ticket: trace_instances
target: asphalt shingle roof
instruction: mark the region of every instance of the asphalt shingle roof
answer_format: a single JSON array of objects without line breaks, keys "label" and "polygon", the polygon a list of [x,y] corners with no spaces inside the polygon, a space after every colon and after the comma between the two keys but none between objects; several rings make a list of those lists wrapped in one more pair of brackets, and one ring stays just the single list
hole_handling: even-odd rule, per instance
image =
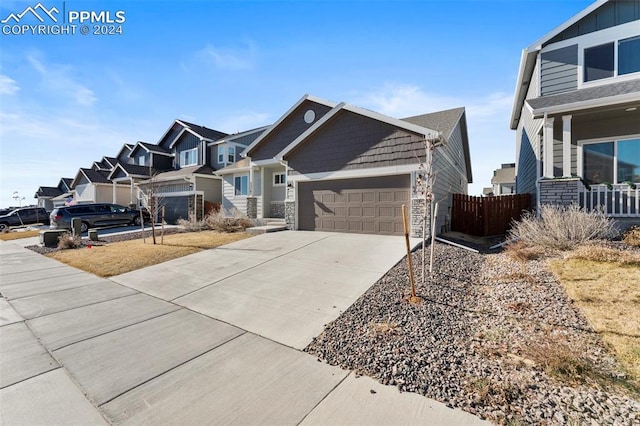
[{"label": "asphalt shingle roof", "polygon": [[151,152],[155,152],[168,154],[172,153],[169,150],[158,145],[153,144],[145,142],[140,141],[137,143],[143,146]]},{"label": "asphalt shingle roof", "polygon": [[63,193],[62,192],[59,188],[55,187],[53,187],[41,186],[36,193],[36,197],[54,197],[59,195]]},{"label": "asphalt shingle roof", "polygon": [[456,108],[432,113],[409,117],[400,119],[404,121],[434,130],[442,132],[447,139],[455,127],[461,116],[464,112],[466,108],[460,107],[461,108]]},{"label": "asphalt shingle roof", "polygon": [[190,129],[196,133],[204,138],[209,139],[214,141],[221,138],[227,136],[227,133],[222,132],[202,126],[184,121],[185,120],[178,120],[179,122],[184,124]]},{"label": "asphalt shingle roof", "polygon": [[613,83],[605,85],[582,89],[570,92],[527,100],[526,102],[535,110],[587,101],[628,94],[637,92],[640,100],[640,78],[635,80]]},{"label": "asphalt shingle roof", "polygon": [[175,178],[179,178],[191,175],[192,174],[200,174],[213,175],[214,171],[211,167],[204,165],[196,165],[192,166],[184,167],[178,170],[174,170],[160,173],[155,176],[158,178],[166,179]]},{"label": "asphalt shingle roof", "polygon": [[90,182],[95,183],[112,183],[107,177],[109,172],[103,171],[98,171],[88,168],[80,168],[82,172]]}]

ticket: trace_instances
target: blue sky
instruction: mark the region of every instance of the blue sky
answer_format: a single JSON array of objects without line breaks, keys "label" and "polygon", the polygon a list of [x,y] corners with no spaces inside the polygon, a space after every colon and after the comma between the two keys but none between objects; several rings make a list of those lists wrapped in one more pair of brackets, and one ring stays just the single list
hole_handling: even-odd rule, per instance
[{"label": "blue sky", "polygon": [[[115,156],[124,142],[157,142],[176,117],[229,133],[273,123],[306,93],[337,102],[343,101],[399,118],[461,106],[466,106],[474,180],[468,192],[479,195],[501,163],[515,162],[515,136],[508,125],[521,50],[592,3],[586,0],[420,1],[108,1],[41,1],[46,8],[70,11],[123,12],[122,34],[109,35],[79,34],[59,35],[0,35],[0,207],[18,204],[11,198],[17,190],[23,205],[36,202],[32,197],[39,186],[56,186],[60,177],[74,177],[79,167],[87,167],[104,156]],[[0,21],[38,2],[4,1],[0,5]],[[39,24],[32,16],[24,16],[22,23]]]}]

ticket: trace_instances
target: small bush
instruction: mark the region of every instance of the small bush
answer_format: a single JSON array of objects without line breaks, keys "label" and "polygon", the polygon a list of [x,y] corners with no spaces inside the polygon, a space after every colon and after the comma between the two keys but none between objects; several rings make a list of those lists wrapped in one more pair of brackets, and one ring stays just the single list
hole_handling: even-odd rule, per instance
[{"label": "small bush", "polygon": [[204,220],[198,221],[194,215],[190,214],[188,220],[183,219],[181,218],[177,220],[177,225],[182,227],[188,231],[201,231],[209,228],[208,227]]},{"label": "small bush", "polygon": [[627,230],[624,234],[623,238],[623,242],[628,245],[636,247],[640,247],[640,226],[633,226]]},{"label": "small bush", "polygon": [[80,237],[75,237],[68,233],[64,233],[59,237],[58,242],[57,248],[61,250],[68,249],[73,249],[77,248],[81,245],[81,241]]},{"label": "small bush", "polygon": [[524,262],[531,260],[536,260],[541,258],[545,256],[545,251],[541,247],[537,246],[532,247],[528,246],[521,240],[515,242],[509,243],[505,248],[505,254],[513,260]]},{"label": "small bush", "polygon": [[535,213],[526,212],[520,221],[514,223],[508,238],[521,241],[527,246],[537,246],[551,249],[568,250],[588,241],[613,237],[615,233],[613,223],[603,212],[586,212],[576,205],[568,207],[545,205],[540,208],[540,218],[536,217]]},{"label": "small bush", "polygon": [[593,242],[582,245],[573,250],[568,256],[569,259],[577,259],[598,262],[603,262],[614,263],[627,266],[640,265],[640,254],[631,250],[622,250]]},{"label": "small bush", "polygon": [[205,218],[204,222],[209,229],[220,232],[232,233],[235,232],[242,232],[246,230],[246,228],[253,226],[253,222],[248,218],[236,209],[226,214],[221,210],[216,212],[212,212]]}]

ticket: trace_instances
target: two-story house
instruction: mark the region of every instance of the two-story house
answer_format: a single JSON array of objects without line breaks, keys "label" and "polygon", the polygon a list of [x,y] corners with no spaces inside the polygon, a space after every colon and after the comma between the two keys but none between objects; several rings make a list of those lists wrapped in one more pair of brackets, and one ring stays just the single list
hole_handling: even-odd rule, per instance
[{"label": "two-story house", "polygon": [[516,132],[516,192],[534,194],[538,206],[542,204],[578,204],[587,209],[599,209],[614,217],[640,217],[640,2],[624,0],[599,0],[542,37],[522,52],[510,125]]},{"label": "two-story house", "polygon": [[34,196],[37,200],[37,206],[45,208],[46,211],[50,211],[54,208],[64,204],[64,201],[67,197],[72,196],[71,184],[73,179],[69,178],[61,178],[57,186],[53,187],[43,186],[39,187]]},{"label": "two-story house", "polygon": [[181,120],[175,120],[155,145],[140,143],[135,146],[130,154],[138,167],[146,167],[148,173],[145,179],[137,178],[136,183],[140,191],[136,196],[142,204],[148,204],[152,198],[158,206],[163,206],[165,211],[165,220],[170,223],[174,223],[180,218],[187,219],[191,216],[201,220],[207,212],[220,206],[222,199],[222,179],[214,174],[214,170],[236,161],[241,150],[260,134],[255,130],[232,135]]}]

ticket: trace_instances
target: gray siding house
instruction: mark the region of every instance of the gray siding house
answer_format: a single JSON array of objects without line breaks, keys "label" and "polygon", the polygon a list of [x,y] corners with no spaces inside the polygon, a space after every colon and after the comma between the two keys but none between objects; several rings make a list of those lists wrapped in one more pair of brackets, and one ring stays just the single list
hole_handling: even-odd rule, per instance
[{"label": "gray siding house", "polygon": [[191,216],[201,220],[206,212],[222,202],[222,179],[214,174],[214,169],[209,146],[229,136],[225,133],[181,120],[175,120],[156,144],[137,143],[129,155],[137,164],[147,167],[147,175],[136,180],[136,185],[139,191],[136,196],[139,204],[146,205],[150,202],[149,195],[159,204],[165,208],[165,221],[175,224],[178,219],[187,219]]},{"label": "gray siding house", "polygon": [[516,132],[516,192],[531,193],[538,204],[578,204],[587,209],[598,209],[614,217],[640,217],[640,1],[599,0],[541,38],[523,51],[520,64],[510,125]]},{"label": "gray siding house", "polygon": [[54,208],[64,204],[64,201],[56,203],[58,197],[62,200],[64,200],[68,197],[72,196],[71,182],[74,180],[70,178],[61,178],[57,186],[55,187],[40,186],[34,196],[37,200],[37,206],[45,208],[46,211],[50,211]]},{"label": "gray siding house", "polygon": [[420,165],[425,159],[424,139],[438,137],[445,143],[435,150],[434,168],[438,173],[434,197],[440,202],[440,225],[448,219],[451,192],[466,193],[471,173],[465,113],[463,108],[412,117],[401,120],[347,104],[331,102],[306,94],[275,123],[251,144],[244,153],[247,158],[230,167],[217,171],[223,178],[223,206],[237,208],[252,217],[264,218],[283,217],[291,229],[400,235],[403,231],[401,207],[405,203],[413,214],[411,234],[421,236],[421,226],[417,218],[422,213],[423,199],[414,191]]}]

